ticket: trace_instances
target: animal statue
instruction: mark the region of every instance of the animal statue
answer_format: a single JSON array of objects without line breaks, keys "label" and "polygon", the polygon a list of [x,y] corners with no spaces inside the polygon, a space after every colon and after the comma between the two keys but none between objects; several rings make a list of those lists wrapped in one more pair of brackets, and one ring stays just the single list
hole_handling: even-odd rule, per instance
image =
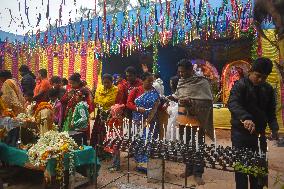
[{"label": "animal statue", "polygon": [[[254,20],[256,28],[260,35],[269,41],[279,49],[280,53],[280,64],[277,64],[277,67],[283,79],[284,73],[284,0],[255,0],[254,8],[253,13],[254,11]],[[261,23],[268,17],[266,16],[271,16],[276,28],[276,32],[278,36],[278,40],[277,44],[276,44],[268,39],[261,28]]]}]

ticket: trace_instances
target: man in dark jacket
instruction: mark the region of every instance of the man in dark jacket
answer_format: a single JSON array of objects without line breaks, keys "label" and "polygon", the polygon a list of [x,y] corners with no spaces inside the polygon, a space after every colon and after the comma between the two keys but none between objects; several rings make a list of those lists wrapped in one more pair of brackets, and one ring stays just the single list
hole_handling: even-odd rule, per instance
[{"label": "man in dark jacket", "polygon": [[22,90],[25,96],[27,96],[32,93],[33,93],[36,83],[35,80],[36,78],[34,74],[30,71],[28,66],[26,65],[22,65],[19,70],[20,74],[22,77],[21,84]]},{"label": "man in dark jacket", "polygon": [[[258,147],[258,135],[260,138],[261,149],[265,154],[267,146],[265,132],[266,126],[268,124],[272,132],[272,137],[277,140],[278,136],[278,132],[279,128],[276,117],[276,104],[274,91],[271,85],[266,82],[267,77],[271,73],[273,65],[270,59],[264,58],[258,58],[253,64],[248,76],[241,79],[235,83],[231,91],[228,103],[228,107],[231,113],[231,122],[232,126],[231,135],[232,145],[237,148],[241,148],[245,147],[257,151]],[[235,173],[236,187],[238,189],[248,189],[248,179],[247,175],[240,173]],[[249,176],[250,186],[251,189],[257,189],[262,188],[266,181],[261,184],[258,182],[257,177]]]}]

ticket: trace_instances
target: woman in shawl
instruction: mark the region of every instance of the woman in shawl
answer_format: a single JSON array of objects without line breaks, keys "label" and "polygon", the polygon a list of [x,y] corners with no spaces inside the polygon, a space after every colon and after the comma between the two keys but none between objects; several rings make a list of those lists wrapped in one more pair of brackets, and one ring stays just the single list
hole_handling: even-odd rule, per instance
[{"label": "woman in shawl", "polygon": [[[158,120],[157,115],[157,109],[159,105],[160,101],[160,97],[158,93],[153,86],[154,77],[151,73],[145,72],[142,76],[143,85],[139,87],[132,89],[128,97],[127,103],[127,107],[133,111],[133,120],[134,126],[139,128],[143,119],[143,126],[150,128],[149,129],[149,133],[145,134],[148,129],[143,128],[143,139],[148,141],[151,139],[156,139],[158,135],[158,125],[156,125]],[[147,167],[148,157],[144,154],[135,154],[134,156],[137,163],[137,170],[145,172],[147,171]],[[145,138],[147,134],[148,138]]]},{"label": "woman in shawl", "polygon": [[62,130],[64,131],[68,131],[72,130],[71,125],[73,113],[77,104],[79,99],[78,97],[80,90],[82,90],[83,87],[82,86],[80,75],[74,73],[69,79],[70,88],[67,89],[65,94],[64,95],[61,100],[61,102],[64,108],[63,113],[64,111],[63,126]]},{"label": "woman in shawl", "polygon": [[2,94],[3,92],[2,98],[6,108],[10,109],[15,115],[16,116],[20,113],[24,113],[25,111],[25,106],[24,108],[25,100],[19,84],[15,81],[17,80],[12,79],[12,75],[10,71],[6,70],[4,70],[0,72],[0,79],[3,84],[1,90]]},{"label": "woman in shawl", "polygon": [[95,121],[93,128],[91,140],[93,146],[95,146],[98,144],[102,145],[106,134],[105,128],[105,124],[108,119],[109,119],[109,115],[111,106],[115,104],[118,91],[117,87],[113,85],[113,79],[111,75],[109,74],[104,74],[102,78],[102,85],[99,85],[96,90],[95,97],[95,104],[98,109],[96,116]]}]

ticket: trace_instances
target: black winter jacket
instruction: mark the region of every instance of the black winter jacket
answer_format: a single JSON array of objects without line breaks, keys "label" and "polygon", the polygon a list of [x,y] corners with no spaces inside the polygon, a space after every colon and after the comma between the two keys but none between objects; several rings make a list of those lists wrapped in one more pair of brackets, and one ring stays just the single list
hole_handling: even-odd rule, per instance
[{"label": "black winter jacket", "polygon": [[267,124],[268,124],[271,130],[276,132],[279,128],[276,117],[276,103],[274,91],[271,85],[267,83],[264,83],[258,86],[254,86],[247,76],[236,82],[232,88],[228,102],[228,107],[231,113],[231,117],[232,131],[238,131],[244,133],[249,134],[249,130],[245,129],[243,123],[240,122],[246,120],[251,120],[255,123],[256,127],[256,134],[263,134],[265,131]]}]

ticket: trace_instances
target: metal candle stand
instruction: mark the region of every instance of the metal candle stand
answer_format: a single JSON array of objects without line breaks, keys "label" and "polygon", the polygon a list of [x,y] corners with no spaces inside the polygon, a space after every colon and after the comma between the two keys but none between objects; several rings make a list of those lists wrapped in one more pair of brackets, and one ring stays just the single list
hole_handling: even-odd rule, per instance
[{"label": "metal candle stand", "polygon": [[[170,141],[152,140],[145,142],[142,137],[137,135],[134,137],[125,137],[119,138],[117,137],[111,140],[105,142],[105,146],[111,147],[115,145],[121,150],[119,151],[127,152],[127,172],[112,180],[103,186],[99,187],[100,188],[104,188],[110,184],[123,177],[127,175],[127,183],[130,183],[130,174],[135,175],[141,176],[140,174],[130,173],[130,155],[135,154],[146,154],[150,158],[158,159],[162,159],[162,177],[161,181],[162,189],[166,188],[165,187],[165,183],[173,185],[180,186],[184,188],[195,188],[191,186],[187,186],[187,177],[185,176],[184,184],[182,185],[165,181],[165,160],[188,164],[203,164],[205,167],[220,170],[231,172],[234,172],[233,165],[236,162],[240,162],[246,165],[256,165],[261,166],[267,163],[264,155],[256,153],[247,149],[236,149],[232,147],[226,147],[220,146],[216,147],[212,144],[208,146],[206,144],[197,146],[184,144],[180,141]],[[95,189],[98,189],[97,182],[97,177],[95,182]],[[95,163],[95,175],[97,175],[97,169]],[[187,174],[187,166],[185,166],[185,175]],[[157,180],[152,178],[150,179]]]}]

